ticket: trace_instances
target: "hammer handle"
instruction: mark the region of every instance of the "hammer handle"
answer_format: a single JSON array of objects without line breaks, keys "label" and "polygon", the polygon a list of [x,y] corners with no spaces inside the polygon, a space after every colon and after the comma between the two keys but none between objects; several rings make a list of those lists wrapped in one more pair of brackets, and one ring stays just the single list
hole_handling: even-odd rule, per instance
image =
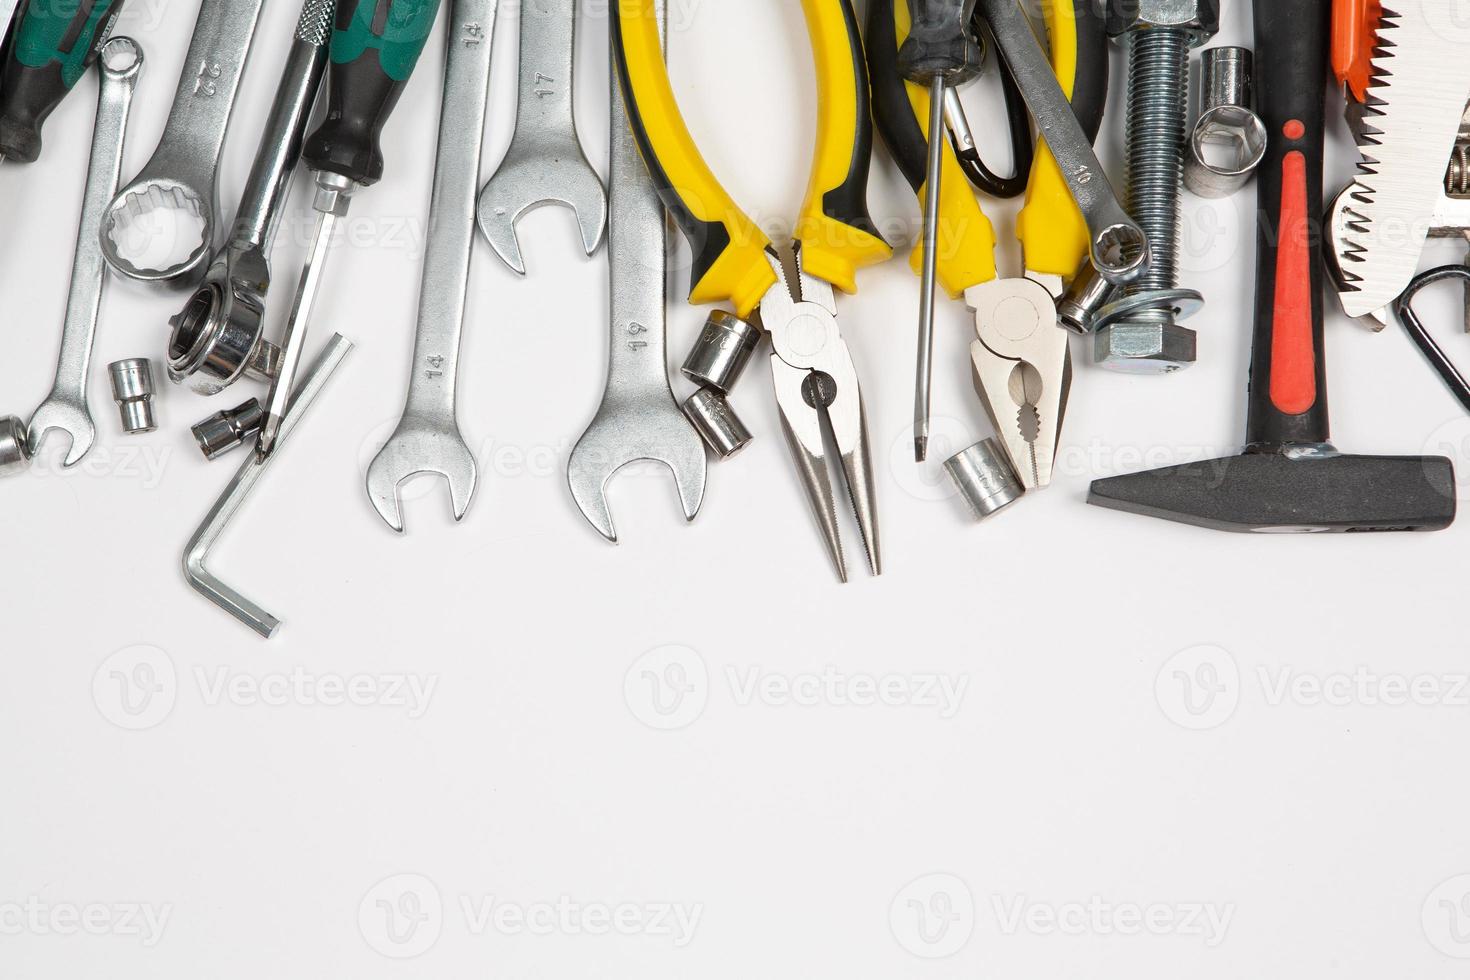
[{"label": "hammer handle", "polygon": [[1330,434],[1323,349],[1323,281],[1322,242],[1323,154],[1330,15],[1328,0],[1254,0],[1258,109],[1268,133],[1268,149],[1258,172],[1258,262],[1256,312],[1249,399],[1248,444],[1255,449],[1269,451],[1283,446],[1327,443]]}]

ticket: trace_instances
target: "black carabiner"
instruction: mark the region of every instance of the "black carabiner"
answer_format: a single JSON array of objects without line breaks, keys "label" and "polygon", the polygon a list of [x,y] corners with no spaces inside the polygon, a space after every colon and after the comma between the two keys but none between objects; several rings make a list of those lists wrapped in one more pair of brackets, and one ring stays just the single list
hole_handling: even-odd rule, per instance
[{"label": "black carabiner", "polygon": [[1461,404],[1470,412],[1470,384],[1432,337],[1413,308],[1413,300],[1422,289],[1439,282],[1454,278],[1470,281],[1470,268],[1463,265],[1448,265],[1430,270],[1415,277],[1405,291],[1394,303],[1394,312],[1412,339]]}]

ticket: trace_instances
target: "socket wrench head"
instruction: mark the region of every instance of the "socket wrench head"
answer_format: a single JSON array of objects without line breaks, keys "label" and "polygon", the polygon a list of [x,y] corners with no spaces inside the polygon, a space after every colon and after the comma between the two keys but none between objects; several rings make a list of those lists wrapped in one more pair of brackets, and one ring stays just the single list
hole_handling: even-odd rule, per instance
[{"label": "socket wrench head", "polygon": [[749,362],[760,341],[761,333],[755,326],[726,311],[716,310],[709,316],[699,338],[682,367],[683,374],[693,383],[727,394],[731,391]]},{"label": "socket wrench head", "polygon": [[263,255],[256,250],[230,250],[222,254],[211,266],[207,276],[180,313],[169,321],[172,331],[168,348],[167,370],[171,382],[188,383],[191,389],[202,395],[215,395],[246,374],[260,380],[271,380],[279,370],[280,351],[263,338],[263,318],[269,274]]},{"label": "socket wrench head", "polygon": [[684,402],[682,410],[707,444],[720,459],[726,459],[736,454],[752,441],[753,436],[733,410],[723,394],[711,388],[702,388]]},{"label": "socket wrench head", "polygon": [[152,403],[154,388],[150,361],[145,358],[131,358],[112,362],[108,368],[114,400],[118,406],[124,431],[130,435],[154,431],[156,427]]},{"label": "socket wrench head", "polygon": [[28,467],[30,459],[27,443],[26,426],[22,420],[14,416],[0,417],[0,477],[17,474]]},{"label": "socket wrench head", "polygon": [[[1202,91],[1200,116],[1191,134],[1184,170],[1184,181],[1190,191],[1200,197],[1213,198],[1225,197],[1244,187],[1264,158],[1267,148],[1268,134],[1264,123],[1253,110],[1253,55],[1249,49],[1238,47],[1215,47],[1202,54]],[[1219,159],[1223,148],[1225,159]]]},{"label": "socket wrench head", "polygon": [[203,455],[209,460],[214,460],[240,446],[251,436],[258,432],[264,420],[264,411],[257,398],[251,398],[240,406],[220,412],[192,426],[191,431]]},{"label": "socket wrench head", "polygon": [[945,462],[946,471],[954,482],[977,520],[984,520],[1010,505],[1024,495],[1025,489],[1016,476],[1003,448],[995,438],[988,438],[965,449]]}]

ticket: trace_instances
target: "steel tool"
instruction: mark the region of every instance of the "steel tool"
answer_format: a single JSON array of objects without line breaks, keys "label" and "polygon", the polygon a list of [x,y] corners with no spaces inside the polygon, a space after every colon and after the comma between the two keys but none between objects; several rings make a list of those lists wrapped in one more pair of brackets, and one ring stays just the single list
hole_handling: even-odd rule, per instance
[{"label": "steel tool", "polygon": [[1434,530],[1451,524],[1456,510],[1453,464],[1446,458],[1341,455],[1329,441],[1323,337],[1322,272],[1319,203],[1321,198],[1328,25],[1327,0],[1255,0],[1256,48],[1260,70],[1260,109],[1271,139],[1257,179],[1259,223],[1256,318],[1251,370],[1246,450],[1243,455],[1094,481],[1089,502],[1100,506],[1217,529],[1236,531],[1299,531]]},{"label": "steel tool", "polygon": [[114,400],[118,407],[123,430],[129,434],[147,433],[156,430],[156,422],[152,402],[154,391],[151,364],[147,358],[130,358],[113,362],[107,366]]},{"label": "steel tool", "polygon": [[1021,498],[1026,490],[1017,478],[1009,460],[1009,453],[994,439],[985,439],[956,454],[945,462],[945,468],[978,522],[987,519]]},{"label": "steel tool", "polygon": [[460,432],[456,414],[456,384],[475,230],[474,212],[487,105],[496,0],[451,0],[447,63],[417,326],[406,406],[398,426],[367,469],[366,488],[375,510],[394,531],[404,531],[399,485],[416,474],[434,473],[448,481],[455,520],[464,518],[477,485],[476,461]]},{"label": "steel tool", "polygon": [[234,408],[224,410],[192,426],[191,431],[202,454],[211,461],[220,457],[240,446],[249,438],[257,434],[264,415],[263,408],[255,397]]},{"label": "steel tool", "polygon": [[135,85],[144,62],[142,48],[129,37],[114,37],[104,44],[99,61],[101,79],[99,101],[57,368],[52,391],[32,416],[28,425],[28,452],[34,457],[50,430],[62,430],[71,440],[63,466],[72,467],[86,455],[95,440],[95,427],[88,408],[87,389],[90,362],[106,273],[98,233],[102,216],[118,184],[127,123]]},{"label": "steel tool", "polygon": [[[1375,315],[1386,321],[1385,311],[1406,288],[1416,272],[1437,204],[1444,198],[1446,166],[1457,140],[1470,89],[1470,59],[1465,56],[1470,30],[1454,4],[1420,0],[1405,0],[1383,10],[1370,63],[1363,64],[1354,88],[1358,96],[1350,117],[1363,154],[1361,174],[1344,195],[1341,215],[1334,228],[1336,260],[1343,282],[1338,293],[1345,312],[1354,317]],[[1346,65],[1338,65],[1346,81],[1355,78]]]},{"label": "steel tool", "polygon": [[801,0],[814,51],[819,91],[815,155],[808,193],[792,242],[794,279],[790,279],[771,241],[732,200],[705,163],[679,111],[664,60],[653,0],[624,0],[613,7],[614,54],[635,135],[661,196],[695,250],[690,302],[698,304],[728,301],[743,320],[758,312],[773,349],[770,360],[777,402],[793,458],[839,577],[846,578],[826,442],[827,434],[840,454],[845,481],[874,575],[881,567],[871,454],[856,368],[836,318],[835,290],[855,291],[857,270],[892,254],[867,213],[866,198],[871,142],[867,75],[851,0]]},{"label": "steel tool", "polygon": [[[1253,55],[1249,48],[1224,46],[1207,49],[1201,56],[1201,111],[1189,138],[1184,168],[1184,185],[1198,197],[1221,198],[1237,192],[1247,184],[1264,156],[1268,135],[1262,122],[1254,111]],[[1210,146],[1224,146],[1229,158],[1223,163],[1212,158]]]},{"label": "steel tool", "polygon": [[[152,282],[179,280],[201,271],[219,238],[218,170],[229,122],[264,0],[203,0],[172,108],[157,150],[138,176],[115,196],[104,218],[101,235],[105,258],[114,271],[133,279]],[[163,251],[155,233],[140,231],[143,222],[169,228]]]},{"label": "steel tool", "polygon": [[[603,400],[598,412],[573,449],[568,462],[568,483],[575,502],[591,525],[609,541],[618,541],[606,491],[616,471],[640,459],[663,463],[672,472],[686,519],[692,521],[699,511],[706,485],[708,462],[700,436],[680,410],[669,382],[666,348],[666,261],[667,217],[629,126],[622,91],[615,78],[612,85],[610,186],[611,216],[609,236],[610,331],[608,376]],[[666,37],[666,4],[660,0],[657,13],[660,36]]]},{"label": "steel tool", "polygon": [[1107,31],[1126,48],[1128,63],[1125,151],[1127,166],[1127,206],[1147,235],[1151,246],[1151,264],[1144,274],[1124,288],[1122,296],[1098,312],[1093,323],[1093,361],[1103,368],[1134,374],[1169,374],[1193,364],[1198,358],[1198,334],[1180,323],[1203,307],[1203,294],[1179,284],[1183,174],[1186,155],[1191,51],[1219,31],[1219,0],[1108,0]]},{"label": "steel tool", "polygon": [[30,458],[24,421],[15,416],[0,417],[0,477],[15,475],[23,471],[28,467]]},{"label": "steel tool", "polygon": [[[270,639],[280,626],[280,620],[216,577],[207,566],[211,551],[265,472],[274,456],[262,458],[252,453],[247,456],[223,493],[211,508],[185,548],[182,563],[183,576],[191,587],[264,638]],[[340,335],[334,335],[303,377],[292,397],[280,433],[281,441],[287,439],[304,417],[353,345]]]},{"label": "steel tool", "polygon": [[271,276],[269,253],[288,198],[290,181],[299,163],[307,125],[326,71],[327,46],[335,0],[305,0],[273,103],[239,207],[228,244],[211,261],[202,284],[171,323],[172,333],[168,350],[168,374],[175,383],[188,381],[195,391],[208,396],[219,392],[245,374],[267,382],[279,369],[280,350],[263,338],[263,320]]},{"label": "steel tool", "polygon": [[[1067,332],[1060,328],[1057,304],[1066,278],[1078,270],[1089,250],[1089,230],[1048,145],[1039,145],[1029,177],[1027,200],[1016,223],[1026,269],[1020,278],[997,278],[993,226],[969,188],[961,182],[941,195],[936,273],[950,294],[963,297],[974,315],[976,339],[970,350],[976,388],[1024,488],[1042,488],[1050,483],[1072,376]],[[928,93],[914,84],[905,85],[887,55],[911,29],[907,8],[890,0],[876,0],[870,8],[869,47],[877,111],[892,152],[917,192],[929,189],[915,163],[923,148],[918,122],[932,104]],[[1077,101],[1069,108],[1090,140],[1099,131],[1105,108],[1108,68],[1104,23],[1086,0],[1048,5],[1047,13],[1056,77],[1066,96]],[[978,468],[961,464],[947,468],[952,475],[963,479]],[[959,485],[968,495],[977,482],[959,479]],[[953,172],[959,165],[951,156],[944,164]]]},{"label": "steel tool", "polygon": [[1458,401],[1470,412],[1470,383],[1428,331],[1414,306],[1414,301],[1423,289],[1443,281],[1458,279],[1464,288],[1470,289],[1470,269],[1463,265],[1451,265],[1430,270],[1415,277],[1406,291],[1394,304],[1395,313],[1412,340]]},{"label": "steel tool", "polygon": [[898,68],[906,80],[929,88],[929,111],[924,189],[922,282],[919,321],[914,439],[916,461],[923,462],[927,457],[930,426],[934,316],[943,156],[946,145],[946,106],[952,93],[957,118],[964,118],[956,92],[959,86],[979,75],[984,54],[968,28],[975,0],[911,0],[912,20],[909,33],[898,53]]},{"label": "steel tool", "polygon": [[478,201],[479,227],[504,263],[521,276],[526,272],[515,226],[526,213],[546,205],[562,205],[572,209],[578,220],[586,253],[592,256],[602,240],[607,222],[607,196],[601,181],[587,159],[576,131],[574,112],[574,58],[577,0],[526,0],[521,4],[519,86],[516,126],[505,158],[485,185]]},{"label": "steel tool", "polygon": [[1090,234],[1090,258],[1097,271],[1110,282],[1122,285],[1136,280],[1148,270],[1151,259],[1150,244],[1142,228],[1125,212],[1094,153],[1090,137],[1079,122],[1017,0],[980,0],[980,8],[991,29],[1008,69],[1012,73],[1086,223]]},{"label": "steel tool", "polygon": [[312,206],[319,216],[282,339],[279,371],[273,380],[256,452],[264,457],[272,450],[304,347],[307,328],[322,281],[335,224],[348,213],[353,193],[380,180],[384,161],[378,140],[418,61],[438,12],[441,0],[338,0],[330,52],[328,117],[309,138],[302,155],[314,172],[316,191]]},{"label": "steel tool", "polygon": [[58,8],[46,0],[27,0],[17,13],[15,3],[0,4],[0,24],[8,25],[3,64],[0,68],[0,161],[35,162],[42,150],[41,132],[45,122],[95,60],[101,43],[106,40],[125,0],[99,0]]}]

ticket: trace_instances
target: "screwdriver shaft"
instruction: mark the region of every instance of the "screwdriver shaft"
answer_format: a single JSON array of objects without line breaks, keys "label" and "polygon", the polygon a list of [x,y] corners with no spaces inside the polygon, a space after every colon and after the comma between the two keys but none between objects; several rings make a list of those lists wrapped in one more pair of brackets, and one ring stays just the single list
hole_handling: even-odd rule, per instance
[{"label": "screwdriver shaft", "polygon": [[914,436],[915,458],[918,462],[926,461],[930,430],[931,395],[939,214],[945,125],[945,93],[947,85],[945,77],[936,74],[930,85],[930,104],[923,232],[923,260],[918,339]]}]

